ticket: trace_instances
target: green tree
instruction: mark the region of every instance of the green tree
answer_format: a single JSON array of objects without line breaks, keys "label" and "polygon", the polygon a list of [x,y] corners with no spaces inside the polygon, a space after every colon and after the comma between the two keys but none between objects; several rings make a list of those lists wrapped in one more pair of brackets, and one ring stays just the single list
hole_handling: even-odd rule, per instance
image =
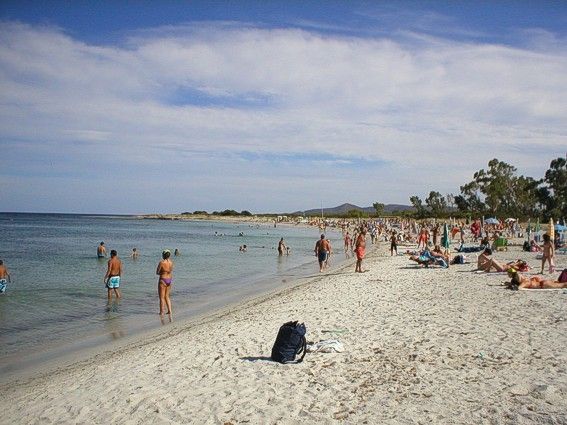
[{"label": "green tree", "polygon": [[430,210],[432,215],[435,217],[440,217],[444,215],[447,209],[447,203],[445,197],[438,192],[432,190],[429,195],[426,199],[426,203]]},{"label": "green tree", "polygon": [[418,196],[415,195],[409,198],[410,201],[415,210],[415,214],[417,218],[422,218],[426,217],[427,213],[422,201]]},{"label": "green tree", "polygon": [[366,215],[363,211],[355,209],[351,209],[346,212],[346,217],[353,218],[361,218],[366,217]]},{"label": "green tree", "polygon": [[543,180],[536,180],[531,177],[519,176],[514,179],[513,191],[513,202],[507,212],[509,216],[523,218],[541,216],[545,208],[545,197],[541,197],[544,192],[542,192],[540,186]]},{"label": "green tree", "polygon": [[220,212],[216,211],[215,210],[212,214],[214,215],[227,216],[237,216],[240,214],[236,211],[231,209],[226,209]]},{"label": "green tree", "polygon": [[[560,157],[551,161],[550,168],[546,171],[544,179],[548,186],[547,197],[547,215],[557,218],[561,217],[566,219],[567,215],[567,159]],[[544,195],[541,191],[539,195]]]},{"label": "green tree", "polygon": [[446,197],[447,205],[452,211],[455,207],[455,195],[451,194],[447,194]]},{"label": "green tree", "polygon": [[374,204],[373,202],[373,206],[376,212],[376,216],[378,217],[382,215],[384,212],[385,205],[382,203],[375,202]]},{"label": "green tree", "polygon": [[486,170],[482,169],[475,173],[472,181],[460,187],[461,195],[455,197],[455,203],[460,211],[476,214],[495,215],[502,217],[518,217],[522,218],[539,216],[549,203],[549,192],[540,186],[543,180],[536,180],[532,177],[516,176],[517,169],[513,166],[497,159],[491,159]]},{"label": "green tree", "polygon": [[488,170],[482,169],[474,174],[474,179],[477,184],[480,191],[485,197],[484,201],[490,214],[510,214],[514,206],[514,188],[516,168],[508,164],[497,159],[492,159],[488,164]]},{"label": "green tree", "polygon": [[460,187],[461,194],[454,199],[460,211],[465,212],[469,212],[479,214],[484,214],[486,208],[484,203],[481,198],[480,188],[476,181],[472,181]]}]

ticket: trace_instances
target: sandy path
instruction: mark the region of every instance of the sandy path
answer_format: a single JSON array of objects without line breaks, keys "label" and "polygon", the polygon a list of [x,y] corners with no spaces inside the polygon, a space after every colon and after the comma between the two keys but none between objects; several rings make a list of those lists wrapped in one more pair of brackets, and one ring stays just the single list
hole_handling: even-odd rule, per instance
[{"label": "sandy path", "polygon": [[[186,327],[163,337],[144,341],[121,351],[99,355],[92,359],[43,377],[0,387],[3,400],[1,423],[157,423],[240,424],[305,423],[480,424],[567,423],[567,291],[510,291],[497,286],[506,276],[471,273],[472,265],[460,265],[445,269],[418,269],[402,256],[392,258],[378,252],[366,262],[371,271],[363,274],[352,274],[352,268],[324,275],[300,287],[199,324]],[[261,359],[268,356],[279,326],[290,319],[306,322],[309,341],[338,338],[346,345],[344,354],[308,354],[301,365],[282,365]],[[495,255],[499,259],[526,258],[532,267],[539,264],[534,255],[512,251]],[[559,256],[558,267],[567,267],[567,256]],[[325,330],[343,330],[335,334]]]}]

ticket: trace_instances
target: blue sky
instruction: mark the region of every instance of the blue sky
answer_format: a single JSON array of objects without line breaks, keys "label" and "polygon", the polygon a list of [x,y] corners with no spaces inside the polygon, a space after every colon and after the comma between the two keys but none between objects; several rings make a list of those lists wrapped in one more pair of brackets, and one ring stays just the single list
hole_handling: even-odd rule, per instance
[{"label": "blue sky", "polygon": [[518,2],[401,1],[397,2],[295,1],[280,2],[86,1],[4,1],[0,3],[0,197],[3,211],[133,213],[234,209],[258,212],[285,212],[350,202],[364,206],[377,202],[407,204],[414,193],[424,198],[430,190],[454,194],[494,157],[513,164],[524,174],[540,178],[552,159],[567,153],[567,2]]}]

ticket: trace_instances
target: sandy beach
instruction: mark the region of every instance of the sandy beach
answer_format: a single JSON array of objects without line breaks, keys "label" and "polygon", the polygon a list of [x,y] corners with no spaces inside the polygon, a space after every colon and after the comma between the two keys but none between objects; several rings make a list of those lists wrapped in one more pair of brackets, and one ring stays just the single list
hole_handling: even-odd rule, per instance
[{"label": "sandy beach", "polygon": [[[472,272],[474,264],[456,265],[448,269],[420,268],[404,256],[390,257],[383,242],[365,261],[366,274],[353,274],[354,264],[334,272],[325,273],[295,287],[241,305],[237,307],[136,342],[114,352],[107,352],[43,375],[2,384],[2,424],[52,423],[101,423],[291,424],[302,423],[434,424],[567,424],[567,290],[509,291],[499,284],[508,278],[503,274],[480,274]],[[308,342],[336,338],[345,345],[342,353],[309,353],[302,364],[281,365],[267,360],[279,326],[290,319],[306,322]],[[540,264],[534,255],[513,247],[509,251],[495,253],[496,260],[526,259],[536,274]],[[567,267],[567,255],[557,255],[557,270]]]}]

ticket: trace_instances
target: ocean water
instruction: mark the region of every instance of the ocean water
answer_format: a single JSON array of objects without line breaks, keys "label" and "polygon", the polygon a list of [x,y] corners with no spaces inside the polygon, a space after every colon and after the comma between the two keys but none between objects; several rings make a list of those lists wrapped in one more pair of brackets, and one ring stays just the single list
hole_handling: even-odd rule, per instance
[{"label": "ocean water", "polygon": [[[229,302],[283,285],[287,281],[313,274],[319,270],[312,250],[320,232],[317,228],[229,223],[210,221],[143,220],[129,217],[115,217],[2,213],[0,217],[0,257],[10,270],[12,281],[6,293],[0,296],[0,372],[10,372],[26,366],[26,359],[41,359],[43,354],[53,357],[87,343],[100,344],[169,324],[158,316],[157,278],[155,272],[163,249],[180,249],[180,256],[172,257],[175,264],[172,298],[175,319],[205,313]],[[124,266],[121,288],[123,300],[108,306],[103,282],[107,261],[96,259],[96,247],[103,240],[108,251],[116,248]],[[291,248],[290,256],[278,256],[276,247],[281,236]],[[335,247],[342,246],[339,233],[327,234]],[[135,260],[129,257],[134,246],[140,252],[139,258]],[[247,253],[239,252],[239,245],[248,245]]]}]

